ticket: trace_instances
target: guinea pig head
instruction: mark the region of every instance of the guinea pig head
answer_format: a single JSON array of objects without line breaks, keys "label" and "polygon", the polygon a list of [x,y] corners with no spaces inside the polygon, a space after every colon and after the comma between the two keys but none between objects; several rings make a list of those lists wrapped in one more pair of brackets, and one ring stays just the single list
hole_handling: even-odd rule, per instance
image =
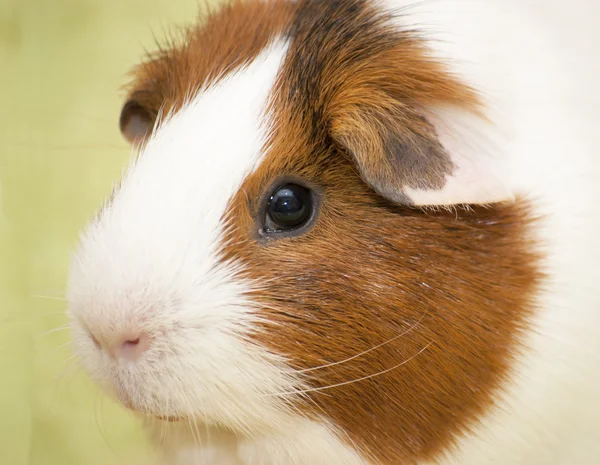
[{"label": "guinea pig head", "polygon": [[519,348],[519,333],[526,327],[537,276],[534,253],[526,230],[530,221],[526,204],[513,199],[492,151],[474,135],[488,130],[484,109],[475,90],[468,88],[428,55],[427,44],[364,1],[330,2],[235,2],[188,32],[185,41],[160,52],[138,67],[120,121],[125,137],[141,147],[139,155],[84,237],[72,264],[69,293],[70,311],[78,354],[88,372],[132,409],[160,417],[190,418],[243,433],[281,427],[298,416],[326,424],[366,455],[386,464],[430,458],[446,448],[490,406]]}]

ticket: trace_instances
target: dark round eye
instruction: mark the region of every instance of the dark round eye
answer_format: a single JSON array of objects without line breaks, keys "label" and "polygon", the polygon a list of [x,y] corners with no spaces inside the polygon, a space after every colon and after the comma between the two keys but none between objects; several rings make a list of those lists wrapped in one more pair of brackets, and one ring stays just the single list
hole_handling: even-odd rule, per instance
[{"label": "dark round eye", "polygon": [[300,185],[290,183],[279,187],[273,193],[269,199],[266,211],[265,228],[267,232],[280,232],[293,230],[302,227],[311,219],[313,211],[313,198],[310,190]]}]

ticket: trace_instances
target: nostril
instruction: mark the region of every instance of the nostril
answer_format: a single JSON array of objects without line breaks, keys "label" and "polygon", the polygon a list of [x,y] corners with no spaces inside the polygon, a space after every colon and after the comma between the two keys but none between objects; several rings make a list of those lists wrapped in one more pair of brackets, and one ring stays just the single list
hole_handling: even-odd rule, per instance
[{"label": "nostril", "polygon": [[133,361],[138,359],[149,347],[149,339],[146,333],[140,333],[135,335],[130,334],[121,339],[120,347],[117,349],[117,353],[116,355],[127,360]]},{"label": "nostril", "polygon": [[110,356],[114,359],[125,359],[131,361],[137,360],[150,346],[150,339],[147,333],[143,332],[137,332],[127,331],[104,334],[100,337],[88,330],[87,333],[96,348]]}]

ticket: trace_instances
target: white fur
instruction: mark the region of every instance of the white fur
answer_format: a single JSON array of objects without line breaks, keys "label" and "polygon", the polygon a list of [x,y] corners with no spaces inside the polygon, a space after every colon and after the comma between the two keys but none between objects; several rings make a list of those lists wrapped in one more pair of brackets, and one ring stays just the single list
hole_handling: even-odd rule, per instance
[{"label": "white fur", "polygon": [[[533,234],[539,241],[548,278],[536,303],[538,309],[533,322],[534,332],[527,337],[528,352],[521,358],[496,408],[474,427],[474,433],[463,438],[457,449],[449,452],[441,463],[461,465],[593,465],[600,461],[600,294],[597,290],[599,251],[597,240],[600,223],[598,216],[600,162],[597,154],[600,143],[596,126],[600,115],[597,92],[599,56],[590,18],[598,18],[600,7],[592,2],[575,2],[524,0],[444,0],[421,2],[386,0],[387,7],[406,7],[401,23],[413,23],[432,39],[432,54],[444,60],[457,75],[482,93],[488,105],[488,116],[493,124],[474,123],[472,129],[477,136],[484,134],[494,145],[492,156],[504,177],[499,184],[507,186],[513,194],[526,196],[535,206],[535,213],[545,216]],[[497,181],[482,169],[477,186]]]},{"label": "white fur", "polygon": [[252,436],[239,436],[223,430],[208,428],[202,425],[191,428],[186,424],[170,426],[166,430],[164,425],[154,425],[153,429],[159,442],[162,435],[175,438],[167,444],[170,461],[167,465],[333,465],[368,465],[352,448],[345,446],[334,432],[336,429],[326,423],[321,424],[298,417],[289,427],[266,431]]}]

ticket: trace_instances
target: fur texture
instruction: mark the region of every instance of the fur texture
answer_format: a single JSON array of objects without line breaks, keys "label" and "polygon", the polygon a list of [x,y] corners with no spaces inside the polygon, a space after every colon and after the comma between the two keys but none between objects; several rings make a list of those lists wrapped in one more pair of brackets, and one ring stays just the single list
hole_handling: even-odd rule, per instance
[{"label": "fur texture", "polygon": [[[136,68],[119,124],[126,138],[141,147],[138,159],[84,237],[71,271],[69,301],[78,354],[92,377],[145,417],[152,430],[170,420],[167,464],[231,465],[564,464],[593,465],[598,456],[599,304],[593,288],[598,249],[592,245],[597,218],[592,132],[573,90],[565,84],[577,79],[550,45],[551,31],[537,21],[535,1],[453,0],[413,3],[405,0],[257,1],[236,1],[185,32],[183,43],[173,43]],[[280,236],[264,233],[265,203],[276,187],[292,180],[314,190],[317,210],[313,224],[301,234]],[[150,344],[137,361],[121,359],[105,350],[132,332],[148,334]]]}]

